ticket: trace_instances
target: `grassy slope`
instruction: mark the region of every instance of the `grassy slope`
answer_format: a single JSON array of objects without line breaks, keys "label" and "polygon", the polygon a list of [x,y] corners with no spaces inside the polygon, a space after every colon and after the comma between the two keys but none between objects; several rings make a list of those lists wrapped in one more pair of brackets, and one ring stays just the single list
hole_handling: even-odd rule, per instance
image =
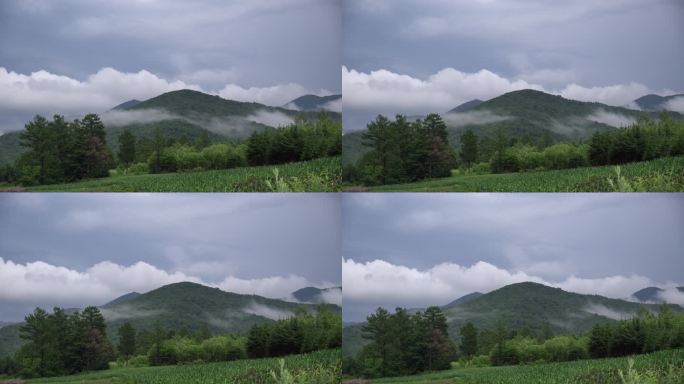
[{"label": "grassy slope", "polygon": [[[28,383],[65,383],[110,384],[126,383],[187,384],[221,383],[242,384],[258,384],[273,383],[269,371],[279,369],[277,357],[266,359],[253,359],[228,362],[155,367],[129,368],[112,369],[98,372],[51,378],[32,380]],[[292,355],[284,358],[286,368],[291,374],[304,376],[316,383],[327,384],[336,383],[341,372],[341,360],[339,350],[329,350],[300,355]]]},{"label": "grassy slope", "polygon": [[[515,366],[474,368],[456,369],[419,375],[375,380],[371,383],[454,383],[473,384],[477,383],[518,384],[576,384],[584,383],[588,384],[599,383],[605,384],[622,383],[619,376],[618,369],[626,375],[628,370],[628,357],[618,358],[583,360],[571,362]],[[634,370],[643,375],[645,371],[657,372],[666,375],[671,365],[673,370],[672,376],[668,379],[661,376],[659,383],[682,383],[684,379],[684,349],[664,351],[634,357]],[[645,383],[650,381],[636,381]]]},{"label": "grassy slope", "polygon": [[[25,190],[40,192],[50,191],[63,192],[247,192],[268,191],[264,181],[274,179],[274,169],[278,169],[280,177],[291,181],[292,176],[298,178],[303,184],[306,191],[315,192],[326,192],[339,191],[341,182],[341,166],[339,157],[332,157],[304,162],[266,166],[237,168],[224,170],[127,176],[112,177],[68,183],[30,187]],[[312,179],[312,175],[321,176],[322,184]]]},{"label": "grassy slope", "polygon": [[[608,178],[616,178],[616,166],[605,166],[601,167],[588,167],[555,171],[457,176],[410,183],[378,186],[369,188],[370,191],[378,192],[399,191],[424,192],[577,192],[591,192],[614,191],[607,182]],[[629,181],[634,182],[645,181],[652,191],[684,191],[684,157],[680,157],[659,159],[650,161],[627,164],[620,166],[621,173]],[[669,176],[661,181],[655,180],[661,173],[668,173]]]}]

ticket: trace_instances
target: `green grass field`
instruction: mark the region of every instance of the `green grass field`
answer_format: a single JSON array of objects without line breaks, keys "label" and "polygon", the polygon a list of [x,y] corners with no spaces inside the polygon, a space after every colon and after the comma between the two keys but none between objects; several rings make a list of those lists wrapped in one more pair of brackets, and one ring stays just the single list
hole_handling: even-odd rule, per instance
[{"label": "green grass field", "polygon": [[[89,384],[219,384],[267,384],[290,383],[284,380],[275,380],[271,377],[271,370],[280,379],[282,374],[278,358],[239,360],[230,362],[201,364],[194,364],[171,366],[112,369],[98,372],[59,377],[31,380],[26,383],[74,384],[78,383]],[[326,384],[339,383],[341,371],[341,353],[339,349],[335,350],[320,351],[308,354],[288,356],[284,358],[284,369],[293,376],[296,384]]]},{"label": "green grass field", "polygon": [[370,187],[369,191],[377,192],[398,191],[423,192],[609,192],[647,191],[678,192],[684,191],[684,157],[679,157],[658,159],[650,161],[627,164],[620,166],[619,177],[615,166],[589,167],[563,170],[502,174],[468,175],[429,180],[412,183]]},{"label": "green grass field", "polygon": [[[176,173],[110,177],[69,183],[20,188],[5,187],[6,190],[12,190],[44,192],[48,191],[61,192],[285,192],[289,191],[300,192],[330,192],[339,191],[341,187],[341,161],[339,157],[333,157],[304,162],[267,166],[238,168],[222,170]],[[275,168],[278,174],[276,178]]]},{"label": "green grass field", "polygon": [[[684,349],[665,351],[632,357],[634,364],[630,370],[629,358],[616,358],[587,360],[559,363],[497,367],[469,368],[456,369],[420,375],[374,380],[369,383],[409,383],[413,384],[428,383],[481,384],[534,384],[538,383],[551,384],[656,384],[669,384],[684,383]],[[620,376],[621,371],[625,381]]]}]

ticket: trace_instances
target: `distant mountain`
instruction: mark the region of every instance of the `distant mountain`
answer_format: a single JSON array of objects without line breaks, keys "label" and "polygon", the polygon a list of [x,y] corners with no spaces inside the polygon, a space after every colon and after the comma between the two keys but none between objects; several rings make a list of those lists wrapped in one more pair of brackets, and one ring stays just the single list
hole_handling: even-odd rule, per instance
[{"label": "distant mountain", "polygon": [[474,108],[478,106],[484,102],[478,99],[474,99],[464,103],[448,111],[448,113],[456,113],[465,112]]},{"label": "distant mountain", "polygon": [[679,97],[684,99],[684,94],[679,94],[667,96],[661,96],[653,94],[648,94],[637,99],[633,101],[641,110],[648,111],[661,111],[670,109],[672,108],[668,108],[667,103],[672,100]]},{"label": "distant mountain", "polygon": [[333,95],[324,96],[310,95],[305,95],[297,98],[285,104],[283,107],[289,109],[301,111],[318,111],[324,109],[331,109],[331,103],[336,102],[341,102],[342,94],[335,94]]},{"label": "distant mountain", "polygon": [[314,287],[306,287],[298,290],[292,293],[293,297],[300,302],[307,303],[312,303],[316,304],[324,302],[330,303],[331,298],[325,296],[328,295],[341,295],[342,289],[341,287],[318,288]]},{"label": "distant mountain", "polygon": [[132,99],[122,103],[112,108],[112,110],[126,110],[135,106],[140,103],[142,102],[136,99]]},{"label": "distant mountain", "polygon": [[[128,320],[137,330],[151,328],[157,320],[167,329],[196,331],[206,326],[214,333],[244,333],[254,324],[267,322],[294,315],[300,309],[314,311],[316,306],[312,304],[300,304],[253,295],[245,295],[228,292],[194,283],[185,282],[167,285],[143,294],[131,293],[118,298],[100,307],[106,320],[108,336],[116,341],[118,327]],[[21,344],[18,334],[18,324],[0,328],[0,356],[16,351]],[[336,313],[341,313],[341,307],[334,305],[327,306]]]},{"label": "distant mountain", "polygon": [[[508,285],[493,291],[448,304],[442,308],[446,316],[451,337],[457,338],[460,327],[470,321],[480,329],[493,328],[498,321],[502,321],[509,330],[524,330],[538,332],[547,325],[557,334],[574,334],[587,332],[594,324],[619,320],[634,316],[640,308],[655,312],[659,305],[635,303],[628,301],[608,298],[597,295],[586,295],[574,293],[536,283],[526,282]],[[361,338],[361,323],[343,328],[343,350],[345,354],[354,354],[361,348],[364,342]],[[672,309],[679,312],[684,309],[677,305],[671,305]]]},{"label": "distant mountain", "polygon": [[[107,144],[115,153],[118,148],[118,137],[125,129],[129,129],[136,137],[152,137],[158,127],[166,138],[178,140],[183,139],[192,142],[206,135],[211,142],[242,141],[256,131],[276,128],[294,122],[295,118],[316,119],[318,112],[297,111],[250,102],[242,102],[224,99],[218,96],[191,90],[179,90],[165,93],[144,101],[129,100],[100,115],[105,125]],[[19,132],[12,132],[0,136],[0,164],[13,162],[25,149],[19,145]],[[327,112],[332,119],[341,120],[341,113]]]},{"label": "distant mountain", "polygon": [[[469,129],[481,137],[493,137],[499,129],[503,130],[509,138],[528,139],[534,141],[549,139],[555,142],[565,142],[588,138],[596,131],[614,129],[631,123],[641,116],[657,117],[657,113],[636,111],[631,109],[611,106],[605,104],[572,100],[539,91],[529,89],[510,92],[478,104],[475,100],[461,105],[442,115],[446,123],[450,142],[455,147],[459,147],[461,133]],[[343,163],[348,164],[357,160],[368,150],[361,141],[361,136],[365,130],[346,133],[343,138]],[[682,119],[682,114],[673,113],[673,118]],[[454,111],[461,107],[462,111]]]},{"label": "distant mountain", "polygon": [[[663,303],[666,301],[659,295],[666,290],[656,287],[647,287],[633,293],[632,297],[639,301],[643,302],[654,303]],[[677,290],[684,293],[684,287],[677,287]]]}]

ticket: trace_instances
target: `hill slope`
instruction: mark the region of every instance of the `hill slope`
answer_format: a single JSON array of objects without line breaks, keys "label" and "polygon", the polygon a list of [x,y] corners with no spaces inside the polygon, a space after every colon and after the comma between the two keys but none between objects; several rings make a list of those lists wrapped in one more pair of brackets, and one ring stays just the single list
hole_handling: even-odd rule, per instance
[{"label": "hill slope", "polygon": [[325,302],[326,303],[336,303],[337,299],[341,299],[342,288],[340,287],[319,288],[313,287],[305,287],[292,293],[293,297],[300,302],[307,303],[312,303],[316,304]]},{"label": "hill slope", "polygon": [[680,98],[684,97],[684,94],[679,94],[667,96],[661,96],[653,94],[649,94],[639,98],[634,101],[642,110],[647,111],[659,111],[666,110],[670,109],[667,103],[672,100],[676,98]]},{"label": "hill slope", "polygon": [[318,111],[324,109],[332,109],[332,103],[341,101],[342,95],[340,94],[336,94],[327,96],[307,95],[301,96],[291,101],[283,106],[284,108],[302,111]]},{"label": "hill slope", "polygon": [[[180,90],[165,93],[144,101],[129,100],[100,115],[105,125],[108,145],[115,153],[118,148],[118,137],[124,129],[129,129],[137,137],[152,137],[158,128],[166,138],[178,140],[183,139],[193,142],[204,136],[208,137],[211,142],[239,141],[245,139],[255,131],[275,128],[292,123],[296,118],[309,119],[316,119],[319,112],[297,111],[250,102],[242,102],[224,99],[218,96],[191,90]],[[25,149],[19,146],[18,132],[12,132],[0,136],[0,164],[13,162]],[[327,112],[332,119],[341,120],[341,113]]]},{"label": "hill slope", "polygon": [[[311,304],[300,304],[253,295],[245,295],[228,292],[194,283],[185,282],[167,285],[146,293],[137,295],[125,295],[100,307],[105,318],[109,337],[115,339],[117,329],[128,320],[137,330],[151,328],[157,320],[167,329],[196,331],[206,326],[214,333],[244,333],[254,324],[271,321],[294,315],[299,310],[314,311],[316,306]],[[18,334],[19,324],[0,328],[0,356],[14,352],[21,344]],[[333,305],[327,307],[337,313],[341,311],[340,307]]]},{"label": "hill slope", "polygon": [[[493,291],[456,303],[452,302],[442,308],[447,318],[450,336],[456,338],[461,326],[470,321],[480,329],[493,328],[498,321],[502,321],[509,330],[528,330],[536,333],[547,325],[557,334],[574,334],[587,332],[594,324],[632,317],[642,308],[654,312],[658,310],[658,305],[642,304],[595,295],[586,295],[569,292],[535,283],[528,282],[509,285]],[[343,338],[343,349],[346,354],[354,354],[362,347],[361,324],[344,327]],[[675,311],[683,311],[680,306],[671,306]]]},{"label": "hill slope", "polygon": [[[571,141],[589,138],[595,131],[612,129],[629,124],[641,116],[658,117],[656,112],[644,112],[592,102],[576,101],[534,90],[521,90],[507,93],[484,102],[478,103],[474,100],[457,107],[442,115],[448,130],[450,143],[455,147],[459,146],[460,134],[469,128],[480,137],[493,137],[500,128],[504,131],[508,138],[528,139],[535,141],[550,139],[555,142]],[[368,150],[363,146],[360,137],[364,130],[345,134],[343,138],[343,162],[347,164],[355,161]],[[681,118],[681,114],[673,113],[674,118]]]},{"label": "hill slope", "polygon": [[[655,287],[648,287],[640,290],[632,294],[632,297],[642,302],[662,303],[666,301],[660,296],[665,290],[661,288]],[[676,289],[680,292],[684,292],[684,287],[677,287]]]}]

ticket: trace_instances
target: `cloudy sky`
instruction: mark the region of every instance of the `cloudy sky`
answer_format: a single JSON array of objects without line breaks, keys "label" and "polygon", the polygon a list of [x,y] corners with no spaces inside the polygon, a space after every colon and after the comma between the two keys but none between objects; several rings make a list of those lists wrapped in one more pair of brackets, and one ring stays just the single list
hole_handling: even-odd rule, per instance
[{"label": "cloudy sky", "polygon": [[[445,304],[466,294],[477,291],[484,293],[515,282],[533,281],[580,293],[602,295],[615,298],[628,298],[634,291],[653,285],[665,288],[684,284],[682,279],[684,239],[684,196],[676,194],[404,194],[344,194],[343,199],[343,277],[345,321],[359,321],[379,306],[391,309],[400,306],[411,308]],[[675,299],[684,305],[684,294]]]},{"label": "cloudy sky", "polygon": [[104,111],[124,101],[135,98],[143,100],[171,90],[189,88],[217,94],[225,98],[281,105],[306,93],[325,94],[340,92],[341,38],[341,0],[207,0],[190,2],[178,0],[8,0],[0,2],[0,132],[21,128],[27,118],[37,113],[79,114]]},{"label": "cloudy sky", "polygon": [[285,298],[293,291],[306,286],[339,286],[341,281],[340,220],[340,196],[325,194],[137,194],[5,194],[0,197],[0,264],[0,321],[19,320],[37,305],[50,309],[54,306],[81,307],[90,304],[100,305],[130,291],[144,292],[172,282],[193,281],[240,293],[252,293],[275,298]]},{"label": "cloudy sky", "polygon": [[512,2],[501,0],[344,0],[343,5],[344,30],[342,79],[345,130],[362,128],[376,114],[444,112],[466,101],[477,98],[485,100],[513,90],[531,88],[559,94],[568,98],[622,106],[647,93],[671,94],[684,92],[684,75],[680,69],[684,58],[684,2],[677,0],[611,0],[596,2],[580,0],[557,1],[525,0]]}]

